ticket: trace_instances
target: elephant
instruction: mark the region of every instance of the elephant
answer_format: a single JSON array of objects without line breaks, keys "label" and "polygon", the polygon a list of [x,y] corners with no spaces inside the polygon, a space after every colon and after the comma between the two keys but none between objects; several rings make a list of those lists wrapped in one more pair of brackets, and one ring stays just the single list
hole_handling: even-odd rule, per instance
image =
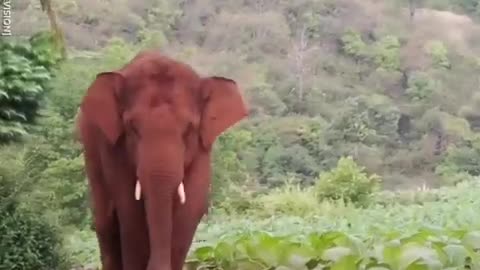
[{"label": "elephant", "polygon": [[94,227],[99,246],[102,270],[182,270],[199,223],[208,210],[210,200],[212,148],[218,136],[249,116],[248,107],[241,88],[235,80],[220,76],[201,76],[189,65],[156,50],[145,50],[140,52],[119,69],[99,72],[86,91],[80,104],[76,120],[76,135],[81,143],[88,183]]}]

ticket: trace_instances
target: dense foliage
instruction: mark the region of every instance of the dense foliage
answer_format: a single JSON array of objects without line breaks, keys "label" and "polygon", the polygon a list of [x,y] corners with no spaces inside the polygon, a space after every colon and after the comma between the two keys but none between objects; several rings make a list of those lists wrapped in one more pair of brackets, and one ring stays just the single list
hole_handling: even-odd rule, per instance
[{"label": "dense foliage", "polygon": [[[293,248],[302,253],[302,258],[314,261],[329,254],[354,251],[351,255],[334,262],[320,261],[334,269],[359,260],[367,264],[372,256],[356,252],[349,239],[353,239],[365,252],[370,251],[379,263],[385,262],[399,269],[413,262],[407,256],[411,251],[426,256],[410,269],[438,269],[438,265],[452,267],[464,264],[464,252],[470,253],[472,263],[478,263],[469,241],[477,235],[480,224],[474,209],[480,208],[476,183],[480,174],[480,97],[478,93],[479,49],[479,2],[475,0],[306,0],[292,1],[184,0],[94,1],[60,0],[52,2],[65,35],[69,58],[59,62],[61,56],[51,45],[51,35],[37,32],[49,26],[37,0],[20,0],[14,5],[16,34],[33,37],[0,43],[0,141],[14,143],[0,148],[0,205],[15,205],[19,215],[38,213],[54,228],[60,227],[66,256],[74,265],[98,264],[98,250],[91,227],[88,196],[81,152],[71,133],[81,97],[98,71],[117,69],[143,48],[158,48],[172,56],[189,63],[203,74],[214,74],[235,78],[243,88],[250,106],[250,117],[221,136],[215,146],[212,211],[200,226],[192,256],[201,262],[224,267],[236,263],[245,246],[264,247],[280,254]],[[256,254],[257,250],[248,256],[266,267],[277,264],[269,254]],[[220,237],[233,233],[240,246],[232,246]],[[30,217],[9,219],[8,224],[29,223]],[[405,189],[422,189],[418,191],[387,191]],[[440,232],[423,226],[441,227]],[[212,248],[198,249],[203,243]],[[283,239],[286,234],[299,237]],[[301,240],[312,233],[310,240]],[[391,247],[400,241],[400,248]]]},{"label": "dense foliage", "polygon": [[18,270],[31,269],[47,270],[54,269],[62,269],[63,260],[60,248],[61,240],[57,231],[53,230],[48,222],[44,220],[39,220],[36,213],[24,213],[13,206],[0,209],[0,214],[2,218],[0,221],[0,269]]},{"label": "dense foliage", "polygon": [[49,45],[50,38],[49,34],[41,32],[33,36],[27,41],[20,42],[16,42],[0,39],[0,142],[4,143],[9,141],[16,140],[27,134],[27,125],[32,123],[38,115],[38,111],[47,87],[47,83],[51,79],[52,69],[59,59]]},{"label": "dense foliage", "polygon": [[37,212],[28,210],[21,207],[19,195],[24,187],[25,183],[20,181],[22,173],[21,162],[18,158],[18,147],[5,147],[2,152],[2,161],[0,164],[0,217],[0,269],[10,270],[40,269],[38,270],[64,269],[68,266],[64,256],[60,231],[49,222],[43,216],[39,216]]},{"label": "dense foliage", "polygon": [[466,182],[454,188],[450,187],[427,191],[385,191],[377,193],[373,196],[374,205],[364,208],[357,207],[353,204],[347,204],[340,201],[319,201],[311,190],[288,186],[268,194],[254,197],[243,196],[250,204],[234,215],[230,215],[227,220],[221,213],[221,209],[214,209],[217,213],[200,226],[196,245],[213,244],[226,235],[249,234],[258,230],[266,231],[275,235],[295,235],[299,236],[317,232],[340,231],[366,238],[378,235],[397,234],[407,235],[417,233],[421,228],[456,230],[480,230],[480,220],[476,214],[476,210],[480,203],[477,199],[479,184],[476,179],[471,182]]},{"label": "dense foliage", "polygon": [[[256,217],[245,218],[266,211],[268,206],[259,204],[244,217],[231,220],[213,220],[201,227],[195,247],[190,256],[191,266],[216,267],[226,269],[263,269],[271,267],[278,269],[331,269],[476,269],[479,265],[479,235],[480,221],[475,213],[478,203],[478,191],[479,183],[475,182],[461,184],[457,187],[421,192],[380,192],[376,199],[377,205],[366,209],[360,209],[352,206],[332,203],[320,203],[306,212],[301,210],[306,206],[298,203],[290,213],[279,213],[263,220]],[[304,191],[291,195],[294,199],[309,193]]]}]

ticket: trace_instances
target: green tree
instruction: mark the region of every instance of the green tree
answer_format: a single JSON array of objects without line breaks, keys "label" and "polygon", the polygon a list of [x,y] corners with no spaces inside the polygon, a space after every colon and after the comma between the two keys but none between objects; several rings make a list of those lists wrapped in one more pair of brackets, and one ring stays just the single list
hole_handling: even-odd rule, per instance
[{"label": "green tree", "polygon": [[69,262],[65,259],[58,227],[54,226],[35,210],[22,207],[21,203],[22,201],[21,195],[34,184],[25,179],[23,163],[21,157],[23,153],[18,145],[11,145],[0,148],[0,187],[0,236],[0,269],[10,269],[14,270],[33,269],[45,270],[54,269],[65,269]]},{"label": "green tree", "polygon": [[248,179],[248,175],[245,163],[241,161],[241,157],[240,153],[244,152],[252,139],[252,133],[245,130],[234,129],[221,135],[215,145],[213,165],[213,175],[212,184],[214,200],[218,201],[224,198],[226,192],[228,192],[227,187],[232,184],[240,185]]},{"label": "green tree", "polygon": [[446,47],[443,42],[437,40],[433,40],[426,44],[425,49],[427,53],[431,58],[432,62],[432,65],[436,68],[443,68],[448,69],[452,66],[450,66],[450,62],[448,58],[448,51]]},{"label": "green tree", "polygon": [[51,39],[43,32],[33,36],[27,41],[0,41],[0,132],[0,142],[6,142],[18,140],[27,134],[28,126],[34,123],[42,104],[45,93],[48,89],[48,83],[52,76],[52,70],[59,59],[55,52],[51,50]]},{"label": "green tree", "polygon": [[43,12],[44,11],[47,15],[50,23],[51,30],[53,33],[56,49],[61,53],[62,58],[66,58],[66,45],[63,31],[60,26],[58,22],[56,13],[53,7],[52,6],[52,1],[50,0],[40,0],[41,7]]},{"label": "green tree", "polygon": [[344,52],[348,55],[353,57],[357,62],[365,59],[369,57],[370,55],[369,49],[367,44],[363,41],[360,33],[350,29],[345,32],[341,38],[342,44],[343,44],[342,48]]},{"label": "green tree", "polygon": [[375,63],[379,68],[384,69],[388,71],[396,71],[400,69],[400,42],[398,38],[392,35],[388,35],[381,38],[374,46],[374,59]]}]

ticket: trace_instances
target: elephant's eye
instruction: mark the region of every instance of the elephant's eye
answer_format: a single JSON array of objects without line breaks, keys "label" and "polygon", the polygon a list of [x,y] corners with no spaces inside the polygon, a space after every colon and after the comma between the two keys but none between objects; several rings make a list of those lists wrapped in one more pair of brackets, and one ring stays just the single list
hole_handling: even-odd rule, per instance
[{"label": "elephant's eye", "polygon": [[131,130],[132,134],[136,137],[139,138],[140,136],[140,134],[137,128],[133,125],[132,124]]},{"label": "elephant's eye", "polygon": [[185,127],[183,131],[183,138],[184,142],[188,142],[188,138],[193,128],[193,124],[189,122]]},{"label": "elephant's eye", "polygon": [[132,118],[128,118],[125,123],[125,127],[126,127],[128,133],[129,133],[133,136],[138,138],[140,135],[137,125],[134,122]]}]

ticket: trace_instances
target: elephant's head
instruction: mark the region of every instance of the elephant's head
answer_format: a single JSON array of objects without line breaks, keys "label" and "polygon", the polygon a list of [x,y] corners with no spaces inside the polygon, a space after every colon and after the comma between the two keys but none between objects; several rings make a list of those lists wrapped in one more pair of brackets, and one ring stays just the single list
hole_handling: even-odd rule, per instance
[{"label": "elephant's head", "polygon": [[225,130],[247,116],[247,108],[240,91],[235,81],[224,77],[214,77],[201,78],[188,66],[151,51],[140,53],[128,64],[118,71],[100,73],[89,88],[81,106],[82,112],[94,122],[112,146],[118,144],[120,140],[128,146],[136,166],[150,170],[149,163],[169,162],[177,173],[190,161],[193,150],[201,149],[209,151],[216,138]]},{"label": "elephant's head", "polygon": [[88,117],[104,135],[107,143],[114,147],[125,147],[132,163],[136,168],[142,187],[142,194],[146,202],[147,218],[149,226],[162,226],[150,235],[152,244],[164,241],[170,225],[165,217],[170,216],[175,191],[183,179],[185,169],[199,151],[211,151],[212,144],[221,133],[248,115],[247,108],[236,81],[221,77],[200,77],[189,66],[168,58],[156,52],[148,51],[140,54],[118,71],[100,73],[89,88],[81,106],[83,117]]}]

